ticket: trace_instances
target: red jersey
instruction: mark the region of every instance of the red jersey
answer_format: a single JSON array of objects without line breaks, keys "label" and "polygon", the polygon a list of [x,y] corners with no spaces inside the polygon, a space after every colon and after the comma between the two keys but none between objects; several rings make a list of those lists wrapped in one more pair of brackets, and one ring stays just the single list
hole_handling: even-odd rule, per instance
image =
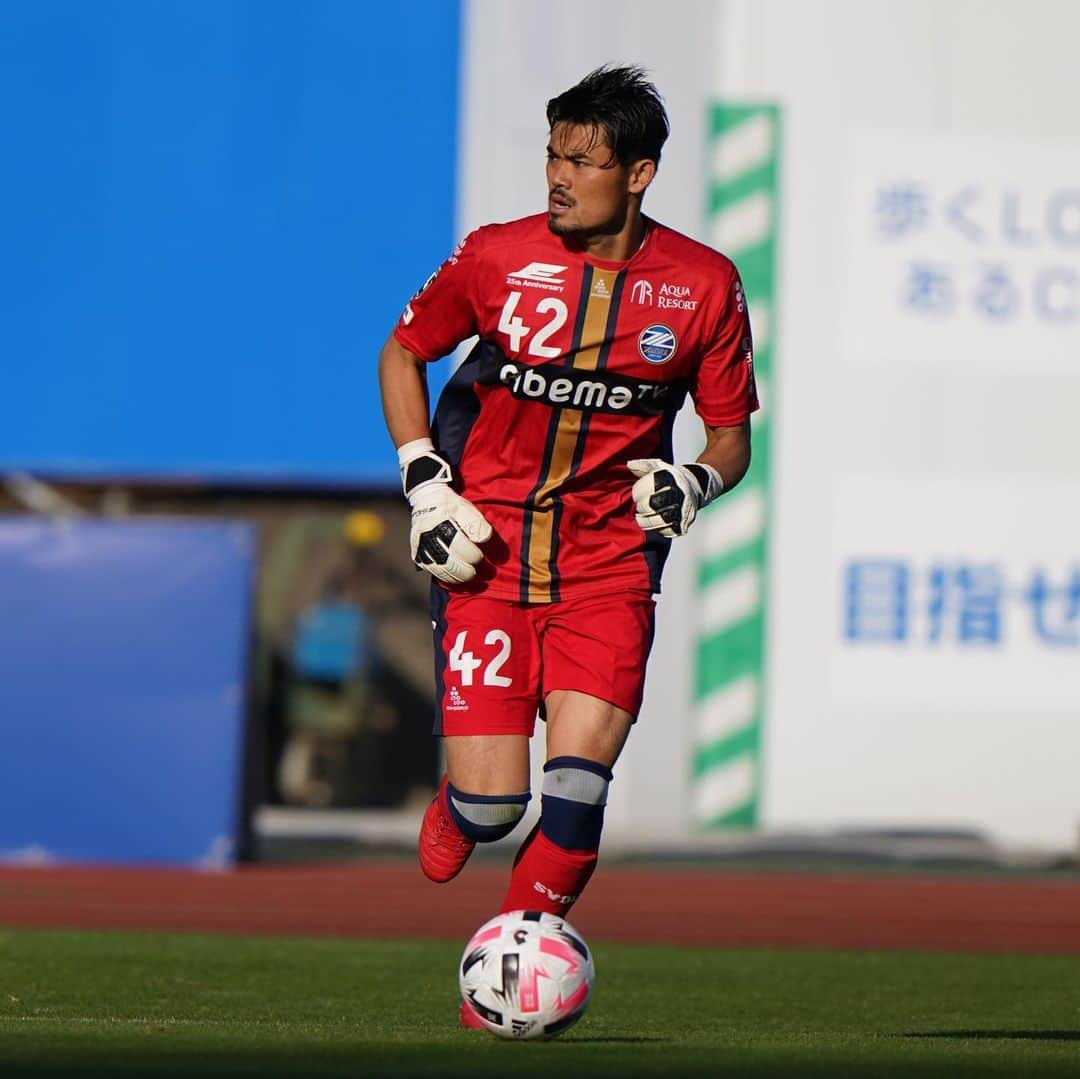
[{"label": "red jersey", "polygon": [[469,235],[408,304],[394,332],[398,342],[423,360],[438,359],[475,334],[480,340],[443,389],[431,431],[437,450],[453,465],[456,489],[485,515],[493,529],[477,579],[462,589],[522,602],[544,602],[623,590],[658,591],[669,539],[644,534],[635,521],[628,459],[658,457],[671,461],[672,422],[688,391],[700,416],[709,426],[738,426],[757,408],[749,318],[738,272],[727,257],[649,219],[641,247],[625,262],[602,261],[572,249],[547,228],[546,213],[481,228]]}]

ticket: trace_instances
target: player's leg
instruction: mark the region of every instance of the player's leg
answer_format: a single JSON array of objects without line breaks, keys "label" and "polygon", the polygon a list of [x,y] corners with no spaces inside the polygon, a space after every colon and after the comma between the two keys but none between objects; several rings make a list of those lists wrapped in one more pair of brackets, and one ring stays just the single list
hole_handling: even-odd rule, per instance
[{"label": "player's leg", "polygon": [[477,843],[492,842],[509,834],[520,821],[530,800],[529,781],[529,740],[523,735],[447,736],[444,741],[447,768],[435,797],[425,814],[418,849],[421,868],[432,881],[443,883],[458,875]]},{"label": "player's leg", "polygon": [[[420,849],[421,864],[429,878],[435,865],[457,865],[451,876],[455,875],[478,842],[492,841],[508,834],[519,822],[529,799],[529,738],[524,735],[471,735],[445,737],[444,742],[447,770],[428,815],[437,817],[440,823],[427,849],[422,829]],[[464,999],[460,1004],[459,1025],[469,1029],[483,1029],[483,1024]]]},{"label": "player's leg", "polygon": [[595,870],[612,767],[620,755],[641,703],[645,664],[652,638],[653,608],[651,597],[605,597],[577,604],[565,604],[549,621],[542,638],[546,684],[553,686],[545,697],[548,728],[540,820],[518,851],[502,910],[537,909],[564,915],[580,895]]},{"label": "player's leg", "polygon": [[534,909],[564,915],[579,897],[596,866],[611,770],[624,744],[633,721],[631,714],[606,701],[577,691],[556,690],[546,697],[548,759],[544,767],[541,817],[518,853],[501,910]]},{"label": "player's leg", "polygon": [[518,605],[439,590],[433,594],[437,700],[435,733],[444,737],[447,771],[421,825],[418,852],[422,870],[431,880],[442,883],[455,878],[478,842],[491,842],[508,834],[520,820],[530,799],[528,741],[534,726],[538,695],[538,657],[532,630]]}]

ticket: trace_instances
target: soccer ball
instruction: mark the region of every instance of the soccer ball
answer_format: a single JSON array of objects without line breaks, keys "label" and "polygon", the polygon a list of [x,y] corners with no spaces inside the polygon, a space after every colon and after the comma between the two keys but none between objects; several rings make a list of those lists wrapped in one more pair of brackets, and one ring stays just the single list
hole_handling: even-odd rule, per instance
[{"label": "soccer ball", "polygon": [[564,919],[551,914],[532,911],[514,911],[496,916],[478,929],[466,945],[459,967],[459,982],[462,998],[490,1032],[507,1039],[551,1038],[570,1028],[585,1012],[596,977],[591,953],[583,939]]}]

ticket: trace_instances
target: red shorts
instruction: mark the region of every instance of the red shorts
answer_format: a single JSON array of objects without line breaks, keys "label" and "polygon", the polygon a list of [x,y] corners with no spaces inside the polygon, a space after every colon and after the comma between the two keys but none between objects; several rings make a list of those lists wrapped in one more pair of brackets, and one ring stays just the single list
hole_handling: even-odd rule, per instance
[{"label": "red shorts", "polygon": [[532,734],[537,713],[545,697],[554,690],[576,690],[607,701],[636,717],[641,705],[646,663],[653,639],[655,602],[649,593],[618,593],[545,604],[525,604],[473,594],[456,594],[436,586],[432,590],[432,616],[435,640],[436,712],[435,735]]}]

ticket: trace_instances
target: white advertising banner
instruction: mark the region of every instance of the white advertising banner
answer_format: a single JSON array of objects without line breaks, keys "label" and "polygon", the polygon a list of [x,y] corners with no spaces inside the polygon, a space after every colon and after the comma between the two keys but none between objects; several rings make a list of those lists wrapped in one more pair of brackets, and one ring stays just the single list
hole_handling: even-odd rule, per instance
[{"label": "white advertising banner", "polygon": [[1007,480],[895,476],[841,478],[834,487],[834,539],[835,625],[830,667],[832,695],[837,702],[883,702],[893,710],[916,705],[942,714],[944,722],[980,720],[988,710],[1014,709],[1019,717],[1037,710],[1072,710],[1080,728],[1080,542],[1077,532],[1080,479],[1009,486]]},{"label": "white advertising banner", "polygon": [[1043,143],[1010,135],[967,137],[943,133],[853,139],[838,360],[835,367],[828,536],[830,633],[824,659],[825,743],[812,770],[818,788],[789,801],[792,815],[927,825],[966,822],[1008,842],[1068,845],[1080,814],[1075,762],[1080,758],[1080,442],[1073,418],[1080,400],[1080,142]]},{"label": "white advertising banner", "polygon": [[845,354],[852,362],[874,364],[956,364],[975,370],[1054,370],[1080,372],[1080,142],[1048,142],[1007,137],[963,137],[947,131],[936,135],[865,136],[856,141],[849,208],[848,310],[859,314],[846,325]]}]

